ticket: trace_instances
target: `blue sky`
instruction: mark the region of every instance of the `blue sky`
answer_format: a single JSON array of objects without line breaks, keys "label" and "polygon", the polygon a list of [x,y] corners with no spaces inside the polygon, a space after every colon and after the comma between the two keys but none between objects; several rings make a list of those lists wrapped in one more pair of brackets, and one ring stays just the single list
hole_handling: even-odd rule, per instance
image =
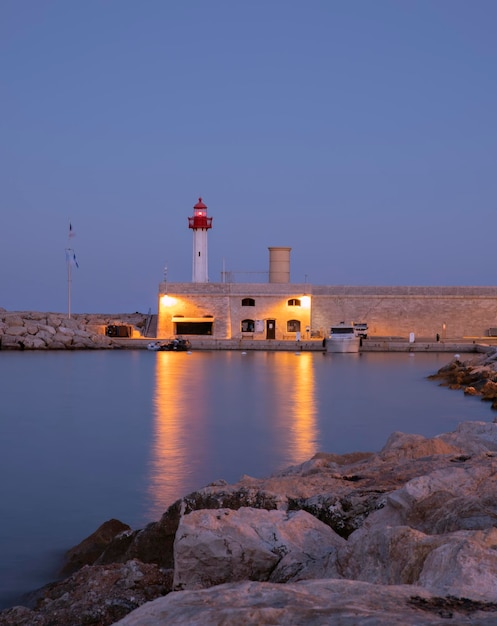
[{"label": "blue sky", "polygon": [[177,2],[166,0],[1,0],[0,5],[0,305],[9,310],[65,311],[67,307],[67,273],[65,254],[69,221],[77,235],[71,240],[80,267],[72,271],[72,311],[77,312],[124,312],[156,310],[158,285],[167,265],[169,281],[191,281],[192,234],[186,222],[201,195],[214,219],[209,236],[209,277],[218,282],[222,268],[236,272],[265,272],[268,268],[268,246],[291,246],[291,281],[319,284],[384,285],[496,285],[497,165],[497,2],[493,0],[348,0],[188,0]]}]

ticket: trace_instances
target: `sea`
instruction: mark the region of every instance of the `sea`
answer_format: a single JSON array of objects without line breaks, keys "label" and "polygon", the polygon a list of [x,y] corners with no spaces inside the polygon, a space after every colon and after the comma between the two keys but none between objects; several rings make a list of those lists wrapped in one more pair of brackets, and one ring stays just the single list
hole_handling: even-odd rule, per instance
[{"label": "sea", "polygon": [[494,421],[490,405],[426,379],[453,358],[452,354],[396,353],[329,354],[318,352],[282,352],[194,351],[190,353],[154,352],[143,350],[96,351],[0,352],[0,609],[23,602],[23,595],[57,578],[65,551],[87,537],[103,522],[114,517],[137,529],[158,518],[176,499],[221,478],[234,483],[244,475],[262,477],[307,460],[318,452],[379,451],[393,431],[416,433],[429,437],[455,429],[462,420]]}]

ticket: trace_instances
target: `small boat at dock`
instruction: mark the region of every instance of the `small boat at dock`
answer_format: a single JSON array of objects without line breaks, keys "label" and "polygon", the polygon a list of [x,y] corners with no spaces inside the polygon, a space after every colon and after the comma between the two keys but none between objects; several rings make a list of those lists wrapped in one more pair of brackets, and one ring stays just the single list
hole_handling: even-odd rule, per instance
[{"label": "small boat at dock", "polygon": [[179,337],[163,343],[163,342],[158,341],[151,342],[147,345],[147,349],[151,351],[191,351],[191,344],[189,340]]},{"label": "small boat at dock", "polygon": [[334,353],[355,353],[359,352],[360,342],[360,337],[357,335],[353,324],[346,324],[343,322],[340,323],[331,327],[329,337],[326,342],[326,346],[327,352]]}]

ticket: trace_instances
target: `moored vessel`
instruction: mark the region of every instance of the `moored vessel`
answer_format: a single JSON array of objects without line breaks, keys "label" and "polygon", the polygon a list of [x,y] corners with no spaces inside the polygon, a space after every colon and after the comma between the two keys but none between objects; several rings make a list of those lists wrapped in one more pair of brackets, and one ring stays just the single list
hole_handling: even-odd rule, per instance
[{"label": "moored vessel", "polygon": [[336,353],[355,353],[359,352],[360,342],[360,338],[356,333],[353,324],[346,324],[343,322],[340,323],[331,327],[329,337],[326,343],[327,352]]}]

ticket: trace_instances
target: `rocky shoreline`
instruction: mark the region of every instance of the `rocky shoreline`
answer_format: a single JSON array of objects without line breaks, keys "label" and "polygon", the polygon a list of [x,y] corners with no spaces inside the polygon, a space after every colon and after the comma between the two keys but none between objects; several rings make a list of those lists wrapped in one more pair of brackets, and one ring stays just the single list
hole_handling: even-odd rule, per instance
[{"label": "rocky shoreline", "polygon": [[[0,626],[109,626],[256,624],[323,624],[420,626],[445,623],[493,625],[497,620],[497,424],[493,422],[464,422],[454,431],[429,439],[413,434],[393,433],[379,453],[318,454],[308,461],[261,480],[246,476],[233,486],[220,480],[184,497],[171,505],[160,519],[137,531],[116,520],[109,520],[92,535],[68,552],[61,579],[31,595],[24,605],[0,612]],[[456,360],[434,375],[444,383],[465,390],[471,386],[487,400],[488,383],[495,383],[497,352],[466,363]]]},{"label": "rocky shoreline", "polygon": [[126,324],[138,330],[145,326],[147,315],[139,313],[114,315],[86,314],[73,314],[69,319],[66,314],[56,313],[28,312],[9,312],[4,309],[0,308],[0,350],[46,350],[111,349],[121,347],[105,334],[105,329],[110,325],[121,325]]},{"label": "rocky shoreline", "polygon": [[428,377],[431,380],[439,380],[441,385],[449,387],[450,389],[463,390],[466,395],[480,396],[483,401],[491,402],[491,408],[497,410],[497,351],[495,349],[485,355],[465,361],[456,358],[433,375]]}]

